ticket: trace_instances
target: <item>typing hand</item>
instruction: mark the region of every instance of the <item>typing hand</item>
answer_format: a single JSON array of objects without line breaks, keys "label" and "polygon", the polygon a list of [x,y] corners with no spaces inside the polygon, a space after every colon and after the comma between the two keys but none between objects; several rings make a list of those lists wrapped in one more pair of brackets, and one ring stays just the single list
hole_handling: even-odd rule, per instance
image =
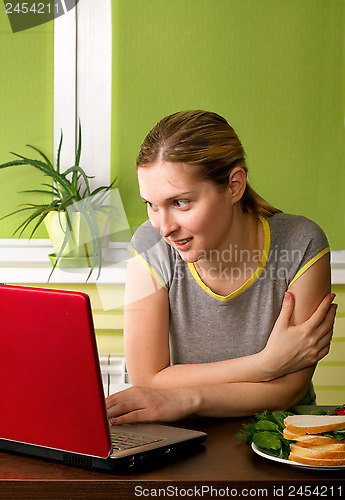
[{"label": "typing hand", "polygon": [[163,421],[167,422],[181,419],[193,413],[197,410],[198,400],[196,390],[189,388],[164,390],[138,387],[134,386],[123,391],[121,391],[106,398],[106,404],[108,413],[108,417],[112,425],[136,422]]}]

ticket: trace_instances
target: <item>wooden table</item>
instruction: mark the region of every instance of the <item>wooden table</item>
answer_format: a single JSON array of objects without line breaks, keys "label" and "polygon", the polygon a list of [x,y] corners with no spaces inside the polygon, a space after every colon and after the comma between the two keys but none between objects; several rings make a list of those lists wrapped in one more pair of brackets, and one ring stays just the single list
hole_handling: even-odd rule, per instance
[{"label": "wooden table", "polygon": [[8,500],[18,498],[25,500],[57,499],[96,499],[175,498],[276,498],[311,498],[324,499],[345,498],[345,471],[316,472],[291,467],[267,460],[254,454],[249,446],[235,438],[235,434],[241,427],[242,423],[251,420],[247,418],[223,419],[191,418],[175,425],[206,431],[208,435],[206,442],[188,455],[135,472],[117,476],[94,472],[0,452],[0,498]]}]

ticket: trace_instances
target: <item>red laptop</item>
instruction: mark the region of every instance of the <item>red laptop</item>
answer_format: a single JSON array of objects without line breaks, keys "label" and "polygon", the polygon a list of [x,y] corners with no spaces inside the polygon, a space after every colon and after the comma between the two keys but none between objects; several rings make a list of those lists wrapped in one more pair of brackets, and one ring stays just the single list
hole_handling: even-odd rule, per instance
[{"label": "red laptop", "polygon": [[107,417],[89,297],[85,293],[7,285],[0,285],[0,316],[1,320],[0,341],[0,451],[13,452],[64,463],[70,465],[115,473],[148,459],[203,441],[206,437],[205,433],[156,424],[135,424],[120,426],[109,426]]}]

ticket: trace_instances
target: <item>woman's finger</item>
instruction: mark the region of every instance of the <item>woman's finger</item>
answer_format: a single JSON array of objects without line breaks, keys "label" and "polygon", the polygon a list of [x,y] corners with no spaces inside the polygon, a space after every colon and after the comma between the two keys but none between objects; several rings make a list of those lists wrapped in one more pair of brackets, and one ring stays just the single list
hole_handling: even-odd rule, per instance
[{"label": "woman's finger", "polygon": [[322,336],[318,343],[319,348],[320,350],[329,345],[332,339],[333,334],[333,330],[331,330],[326,333],[326,334]]},{"label": "woman's finger", "polygon": [[125,390],[127,391],[122,391],[114,394],[106,398],[106,404],[108,416],[116,416],[138,408],[138,402],[139,404],[138,398],[134,397],[132,393],[128,394],[129,389]]},{"label": "woman's finger", "polygon": [[145,413],[147,414],[147,411],[144,409],[138,409],[125,414],[114,417],[111,417],[109,420],[111,425],[118,425],[137,422],[144,422],[151,421]]},{"label": "woman's finger", "polygon": [[328,294],[322,301],[316,310],[312,315],[306,322],[311,328],[315,328],[317,327],[323,322],[327,315],[331,306],[332,302],[335,298],[335,294],[333,292],[332,294]]},{"label": "woman's finger", "polygon": [[316,331],[317,335],[321,338],[325,335],[329,334],[328,333],[333,331],[334,322],[337,308],[337,304],[332,304],[329,309],[324,319],[319,325],[316,329]]},{"label": "woman's finger", "polygon": [[277,326],[281,328],[288,328],[294,308],[295,303],[293,294],[289,292],[285,292],[281,310],[276,322]]},{"label": "woman's finger", "polygon": [[330,345],[329,344],[321,350],[318,355],[317,361],[319,361],[325,357],[329,352],[330,348]]},{"label": "woman's finger", "polygon": [[129,400],[127,401],[120,402],[107,409],[109,410],[108,411],[108,416],[109,418],[116,417],[138,410],[145,408],[144,407],[141,403],[135,400]]}]

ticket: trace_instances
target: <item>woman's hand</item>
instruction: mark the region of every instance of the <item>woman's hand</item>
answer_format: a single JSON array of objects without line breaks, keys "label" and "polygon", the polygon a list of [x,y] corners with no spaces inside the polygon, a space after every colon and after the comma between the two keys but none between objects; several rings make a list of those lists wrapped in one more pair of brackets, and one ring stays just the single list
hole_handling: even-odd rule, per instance
[{"label": "woman's hand", "polygon": [[271,379],[295,372],[314,365],[328,353],[333,332],[333,327],[337,305],[332,303],[336,294],[328,294],[323,300],[319,306],[309,319],[298,325],[291,325],[291,318],[294,307],[294,297],[292,293],[286,291],[281,312],[276,322],[265,348],[262,352],[265,356],[266,362],[266,368],[269,373],[268,379]]},{"label": "woman's hand", "polygon": [[197,412],[199,403],[198,390],[190,388],[172,389],[166,390],[137,387],[135,386],[121,391],[106,398],[106,404],[108,413],[108,417],[112,425],[136,422],[163,421],[175,421]]}]

